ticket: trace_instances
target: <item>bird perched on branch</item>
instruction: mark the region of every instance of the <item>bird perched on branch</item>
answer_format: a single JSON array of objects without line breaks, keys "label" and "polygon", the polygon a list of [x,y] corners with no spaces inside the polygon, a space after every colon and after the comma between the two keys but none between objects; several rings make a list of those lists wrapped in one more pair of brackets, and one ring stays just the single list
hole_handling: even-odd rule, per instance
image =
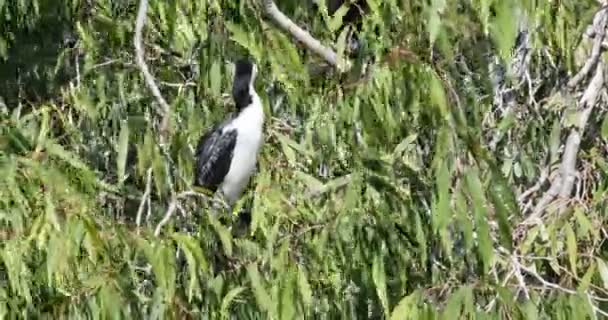
[{"label": "bird perched on branch", "polygon": [[239,198],[250,179],[255,169],[258,154],[263,142],[263,135],[264,113],[260,98],[254,89],[254,83],[257,72],[257,66],[248,60],[244,59],[235,63],[235,72],[232,91],[232,96],[236,106],[236,113],[204,134],[199,141],[196,151],[195,180],[193,185],[205,188],[213,192],[220,191],[228,205],[232,206]]}]

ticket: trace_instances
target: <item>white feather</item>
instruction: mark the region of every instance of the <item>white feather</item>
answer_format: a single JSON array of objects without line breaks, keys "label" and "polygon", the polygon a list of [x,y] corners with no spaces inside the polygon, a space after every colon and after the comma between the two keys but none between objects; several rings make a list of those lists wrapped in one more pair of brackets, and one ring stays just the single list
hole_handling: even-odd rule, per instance
[{"label": "white feather", "polygon": [[263,134],[264,114],[261,100],[250,84],[250,93],[252,97],[252,102],[249,106],[245,107],[234,120],[223,129],[226,130],[237,129],[237,138],[232,160],[229,170],[220,187],[222,192],[228,203],[233,204],[240,196],[250,179],[255,169],[257,159],[263,140]]}]

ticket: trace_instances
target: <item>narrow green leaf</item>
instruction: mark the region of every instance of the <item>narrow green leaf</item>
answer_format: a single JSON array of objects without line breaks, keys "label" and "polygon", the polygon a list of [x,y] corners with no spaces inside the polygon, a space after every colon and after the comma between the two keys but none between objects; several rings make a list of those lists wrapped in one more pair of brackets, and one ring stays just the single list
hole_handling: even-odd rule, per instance
[{"label": "narrow green leaf", "polygon": [[226,294],[222,300],[220,313],[221,313],[223,319],[229,319],[229,311],[230,305],[235,298],[245,290],[245,288],[243,287],[237,287],[232,289]]},{"label": "narrow green leaf", "polygon": [[447,320],[451,319],[460,318],[464,292],[465,287],[461,287],[455,292],[451,294],[447,302],[447,304],[444,310],[442,318]]},{"label": "narrow green leaf", "polygon": [[295,278],[296,274],[294,272],[288,271],[283,278],[284,283],[281,289],[282,295],[281,293],[280,302],[281,306],[280,313],[280,319],[295,319],[296,308],[295,303],[294,294]]},{"label": "narrow green leaf", "polygon": [[577,273],[577,248],[576,237],[574,232],[570,224],[566,223],[564,228],[566,233],[566,244],[571,271],[576,275]]},{"label": "narrow green leaf", "polygon": [[211,216],[209,216],[210,223],[211,223],[220,238],[220,240],[224,249],[225,254],[229,257],[232,255],[232,236],[229,230],[218,221],[215,217]]},{"label": "narrow green leaf", "polygon": [[341,27],[343,22],[343,18],[349,9],[349,5],[343,4],[334,12],[334,13],[332,17],[330,17],[328,24],[327,23],[329,31],[333,33]]},{"label": "narrow green leaf", "polygon": [[372,266],[372,276],[376,289],[378,295],[383,307],[385,314],[389,313],[388,299],[386,289],[386,275],[384,269],[384,263],[382,259],[379,255],[375,255]]},{"label": "narrow green leaf", "polygon": [[344,55],[346,47],[346,38],[348,34],[350,27],[346,26],[341,32],[338,38],[337,42],[336,51],[338,62],[338,66],[341,70],[344,66],[343,65],[345,61],[345,55]]},{"label": "narrow green leaf", "polygon": [[528,300],[527,300],[522,304],[520,305],[520,309],[522,312],[522,314],[526,320],[537,320],[538,318],[538,311],[536,307],[532,301]]},{"label": "narrow green leaf", "polygon": [[312,296],[313,296],[311,287],[308,281],[308,279],[305,268],[299,267],[298,270],[298,282],[299,294],[301,295],[303,302],[306,307],[308,307],[312,306]]},{"label": "narrow green leaf", "polygon": [[435,74],[432,74],[430,80],[430,97],[432,102],[438,109],[443,120],[449,119],[449,114],[447,104],[447,100],[444,88],[440,79],[439,80]]},{"label": "narrow green leaf", "polygon": [[601,135],[604,140],[608,140],[608,112],[604,117],[601,127]]},{"label": "narrow green leaf", "polygon": [[220,97],[221,95],[222,76],[220,68],[220,64],[218,61],[214,61],[209,71],[209,87],[211,95],[215,97]]},{"label": "narrow green leaf", "polygon": [[477,235],[477,243],[479,252],[483,265],[484,275],[488,274],[493,261],[493,246],[488,223],[488,216],[486,206],[486,202],[483,190],[476,169],[468,169],[466,175],[466,179],[474,210]]},{"label": "narrow green leaf", "polygon": [[294,151],[289,145],[288,141],[289,139],[285,136],[281,134],[277,134],[277,137],[280,143],[281,147],[282,150],[288,161],[290,166],[294,168],[297,164],[296,155]]},{"label": "narrow green leaf", "polygon": [[561,127],[560,120],[556,119],[553,124],[551,132],[549,139],[550,155],[550,159],[551,163],[555,162],[558,158],[558,153],[561,142],[560,135],[561,131]]},{"label": "narrow green leaf", "polygon": [[598,265],[598,271],[602,280],[603,286],[606,289],[608,289],[608,267],[604,261],[600,258],[596,256],[597,267]]},{"label": "narrow green leaf", "polygon": [[591,282],[593,275],[594,277],[596,264],[592,262],[591,262],[585,274],[579,283],[577,289],[580,292],[586,292],[588,289],[591,283]]},{"label": "narrow green leaf", "polygon": [[256,265],[253,263],[247,266],[247,273],[252,285],[253,291],[258,305],[265,311],[270,313],[273,309],[273,304],[272,300],[270,296],[264,287],[260,278],[260,275]]},{"label": "narrow green leaf", "polygon": [[490,183],[490,198],[495,209],[495,213],[498,221],[498,225],[500,233],[499,242],[509,250],[512,250],[512,237],[511,224],[509,220],[510,211],[509,208],[510,201],[507,200],[508,196],[504,195],[511,190],[505,190],[507,186],[492,179]]},{"label": "narrow green leaf", "polygon": [[117,151],[117,172],[118,180],[119,184],[122,184],[126,178],[125,174],[128,149],[129,134],[129,130],[128,121],[124,120],[121,123],[121,125],[118,142],[117,147],[116,145]]},{"label": "narrow green leaf", "polygon": [[419,310],[417,305],[421,297],[421,291],[416,290],[411,294],[401,299],[401,300],[393,310],[390,320],[395,320],[419,319]]}]

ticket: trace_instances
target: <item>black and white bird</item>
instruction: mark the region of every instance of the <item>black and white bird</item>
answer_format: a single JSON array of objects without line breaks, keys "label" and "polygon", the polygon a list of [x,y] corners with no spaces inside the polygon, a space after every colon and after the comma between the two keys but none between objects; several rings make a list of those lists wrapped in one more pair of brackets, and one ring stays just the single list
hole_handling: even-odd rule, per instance
[{"label": "black and white bird", "polygon": [[235,73],[233,83],[232,94],[236,107],[236,113],[204,134],[199,141],[196,151],[195,180],[193,185],[205,188],[213,192],[220,191],[227,204],[231,206],[238,200],[249,181],[256,167],[258,154],[263,143],[264,112],[260,98],[254,89],[254,83],[257,72],[257,65],[245,59],[235,62]]}]

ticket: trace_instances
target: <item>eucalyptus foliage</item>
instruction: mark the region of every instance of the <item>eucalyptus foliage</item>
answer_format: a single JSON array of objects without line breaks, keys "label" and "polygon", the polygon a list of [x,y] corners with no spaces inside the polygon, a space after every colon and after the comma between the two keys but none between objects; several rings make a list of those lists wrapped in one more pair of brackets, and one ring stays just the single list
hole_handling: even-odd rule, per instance
[{"label": "eucalyptus foliage", "polygon": [[[367,0],[371,8],[359,36],[364,44],[349,75],[312,75],[309,67],[321,61],[268,20],[259,1],[151,1],[144,33],[147,62],[171,108],[171,137],[166,149],[158,144],[159,107],[136,65],[133,38],[138,0],[64,1],[0,1],[2,33],[0,39],[1,75],[0,178],[0,314],[2,318],[186,318],[283,319],[303,318],[478,319],[598,319],[608,307],[608,255],[606,251],[608,122],[599,107],[586,133],[579,159],[579,189],[563,213],[552,205],[542,223],[532,227],[519,238],[512,236],[525,217],[517,197],[536,183],[546,168],[558,165],[566,131],[565,116],[576,97],[562,89],[564,81],[585,62],[582,34],[598,8],[597,1],[468,0],[396,1]],[[242,228],[238,209],[217,219],[200,196],[186,196],[192,187],[193,148],[204,129],[223,118],[233,107],[223,95],[230,92],[233,60],[249,54],[261,69],[256,86],[267,110],[266,141],[255,178],[240,205],[252,213],[250,226]],[[342,11],[331,17],[323,5],[317,9],[303,2],[276,1],[281,10],[325,44],[344,56],[347,31],[339,32]],[[525,34],[529,60],[520,74],[512,70]],[[173,202],[178,209],[157,237],[153,232]],[[507,97],[497,98],[497,88],[513,88]],[[391,55],[399,47],[409,55]],[[528,76],[531,86],[517,84]],[[48,53],[31,49],[43,45]]]}]

